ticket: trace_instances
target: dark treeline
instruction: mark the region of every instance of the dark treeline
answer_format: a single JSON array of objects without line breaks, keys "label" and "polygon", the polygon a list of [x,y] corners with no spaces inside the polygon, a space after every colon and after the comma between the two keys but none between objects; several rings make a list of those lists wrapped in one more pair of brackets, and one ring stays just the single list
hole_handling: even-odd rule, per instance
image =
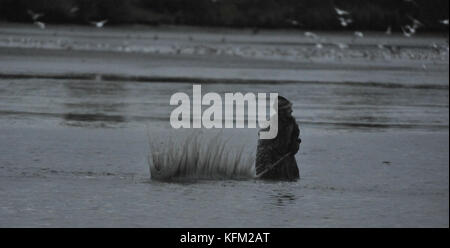
[{"label": "dark treeline", "polygon": [[[285,28],[318,29],[350,29],[385,30],[389,25],[396,29],[411,23],[411,17],[419,20],[426,26],[422,28],[429,31],[448,30],[448,26],[441,24],[439,20],[448,19],[448,0],[0,0],[0,20],[15,22],[32,22],[27,10],[46,14],[39,21],[51,23],[69,23],[86,24],[92,21],[107,19],[109,24],[131,24],[135,23],[156,25],[163,24],[206,26]],[[346,28],[340,26],[334,6],[349,11],[354,22]]]}]

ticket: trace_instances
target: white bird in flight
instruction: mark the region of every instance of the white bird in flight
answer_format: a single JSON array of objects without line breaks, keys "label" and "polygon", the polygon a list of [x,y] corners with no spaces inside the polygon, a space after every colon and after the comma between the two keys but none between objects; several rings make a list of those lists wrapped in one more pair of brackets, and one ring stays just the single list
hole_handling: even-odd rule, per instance
[{"label": "white bird in flight", "polygon": [[357,32],[354,32],[354,35],[359,38],[363,38],[364,36],[365,35],[361,32],[359,31],[355,31]]},{"label": "white bird in flight", "polygon": [[345,10],[340,9],[336,7],[334,8],[336,12],[339,16],[348,15],[351,13]]},{"label": "white bird in flight", "polygon": [[404,36],[409,38],[416,34],[417,29],[423,26],[424,26],[424,24],[418,20],[413,18],[409,16],[408,16],[411,21],[413,22],[412,25],[406,25],[403,27],[401,27],[402,31]]},{"label": "white bird in flight", "polygon": [[45,23],[39,21],[35,21],[33,24],[37,25],[40,29],[45,29],[46,27]]},{"label": "white bird in flight", "polygon": [[291,24],[294,26],[298,26],[299,24],[300,23],[296,20],[291,20]]},{"label": "white bird in flight", "polygon": [[414,24],[414,26],[406,25],[405,28],[409,33],[414,34],[416,33],[417,28]]},{"label": "white bird in flight", "polygon": [[449,23],[449,19],[444,19],[446,20],[441,20],[438,22],[444,25],[447,25],[448,27]]},{"label": "white bird in flight", "polygon": [[413,22],[412,25],[413,23],[413,28],[416,29],[420,28],[418,27],[423,27],[424,25],[423,23],[416,19],[411,17],[412,16],[408,16],[411,21]]},{"label": "white bird in flight", "polygon": [[416,30],[412,27],[409,25],[404,26],[406,27],[401,27],[402,31],[404,35],[404,36],[409,38],[415,34]]},{"label": "white bird in flight", "polygon": [[339,19],[341,26],[346,27],[354,21],[350,18],[339,17],[338,19]]},{"label": "white bird in flight", "polygon": [[311,32],[305,32],[304,35],[309,38],[316,39],[319,37],[315,34]]},{"label": "white bird in flight", "polygon": [[101,21],[95,22],[89,22],[97,28],[101,28],[109,21],[106,19]]},{"label": "white bird in flight", "polygon": [[386,33],[385,31],[386,35],[391,35],[392,33],[392,28],[393,27],[389,26],[386,31]]},{"label": "white bird in flight", "polygon": [[75,6],[71,8],[70,8],[69,12],[73,14],[74,13],[78,12],[79,11],[79,7]]},{"label": "white bird in flight", "polygon": [[27,11],[28,15],[30,15],[31,19],[34,21],[36,21],[43,16],[45,15],[42,13],[36,13],[29,9]]}]

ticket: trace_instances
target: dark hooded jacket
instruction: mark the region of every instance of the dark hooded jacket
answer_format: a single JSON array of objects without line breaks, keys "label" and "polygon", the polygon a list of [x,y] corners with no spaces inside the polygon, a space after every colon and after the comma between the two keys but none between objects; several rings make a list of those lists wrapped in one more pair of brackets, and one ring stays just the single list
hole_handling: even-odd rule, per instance
[{"label": "dark hooded jacket", "polygon": [[258,144],[256,158],[256,171],[257,175],[281,159],[287,154],[290,154],[280,163],[272,169],[268,171],[260,177],[261,179],[278,180],[295,180],[300,178],[299,171],[295,157],[295,155],[298,151],[301,140],[299,139],[300,131],[295,119],[291,116],[281,116],[280,114],[278,122],[278,133],[276,138],[272,139],[259,139]]}]

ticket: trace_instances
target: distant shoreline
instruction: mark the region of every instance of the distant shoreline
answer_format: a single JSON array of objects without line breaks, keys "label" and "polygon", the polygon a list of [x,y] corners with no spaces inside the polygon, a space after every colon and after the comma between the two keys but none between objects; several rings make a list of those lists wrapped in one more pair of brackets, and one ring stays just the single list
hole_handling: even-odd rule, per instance
[{"label": "distant shoreline", "polygon": [[[313,31],[319,33],[337,34],[352,33],[355,31],[361,31],[371,33],[385,34],[385,30],[375,29],[358,29],[354,28],[335,30],[337,29],[322,29],[291,27],[280,27],[276,28],[266,27],[257,28],[259,32],[254,33],[255,27],[236,27],[224,26],[202,25],[165,24],[154,25],[142,23],[124,23],[122,24],[108,24],[103,28],[110,29],[115,29],[130,28],[135,31],[142,30],[190,31],[199,31],[211,33],[248,33],[257,36],[268,32],[271,33],[299,33],[301,34],[307,31]],[[429,30],[425,29],[420,31],[414,36],[418,37],[429,36],[449,37],[449,30]],[[86,23],[55,23],[51,22],[46,25],[57,28],[66,27],[95,29],[96,28]],[[0,20],[0,27],[11,27],[18,26],[16,27],[33,26],[32,21],[23,22]],[[393,35],[397,34],[402,35],[401,29],[392,29]]]}]

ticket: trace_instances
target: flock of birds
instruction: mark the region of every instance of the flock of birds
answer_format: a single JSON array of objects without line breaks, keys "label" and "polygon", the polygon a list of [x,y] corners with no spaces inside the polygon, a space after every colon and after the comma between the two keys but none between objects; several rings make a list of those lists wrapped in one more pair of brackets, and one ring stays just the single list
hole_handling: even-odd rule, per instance
[{"label": "flock of birds", "polygon": [[[337,16],[337,20],[342,27],[346,28],[350,26],[355,22],[350,11],[340,8],[334,6],[334,10]],[[408,38],[412,37],[416,34],[418,29],[425,26],[422,22],[410,16],[407,17],[412,21],[408,24],[400,27],[404,36]],[[34,25],[41,29],[46,29],[46,24],[40,20],[46,15],[43,13],[38,13],[31,10],[27,10],[27,13],[33,22]],[[327,42],[327,40],[312,32],[304,32],[304,36],[314,41],[315,48],[318,50],[325,48],[323,44]],[[108,23],[108,19],[97,21],[89,21],[89,24],[96,28],[102,28]],[[351,43],[357,39],[361,39],[365,37],[364,33],[360,31],[353,31],[353,37]],[[335,42],[331,44],[333,44],[342,50],[349,48],[349,44],[344,43],[340,42]],[[390,35],[394,32],[392,26],[388,26],[385,32],[386,35]],[[440,20],[439,23],[448,26],[450,21],[447,19],[445,20]],[[79,10],[76,6],[69,10],[73,15]],[[295,20],[291,20],[292,25],[298,26],[299,22]],[[382,44],[377,45],[380,49],[389,48]],[[440,49],[438,45],[434,44],[432,46],[438,50]],[[189,36],[189,40],[192,42],[193,38]],[[225,38],[222,38],[222,43],[225,43]],[[404,0],[409,1],[414,2],[414,0]],[[157,37],[154,39],[158,39]]]},{"label": "flock of birds", "polygon": [[[31,11],[33,10],[28,9],[27,12],[33,22],[34,25],[41,29],[45,29],[46,28],[46,24],[38,19],[42,19],[41,18],[46,15],[43,13],[38,13]],[[97,28],[103,28],[104,26],[108,21],[106,18],[105,20],[95,21],[90,21],[89,23],[93,26]],[[70,12],[73,13],[77,12],[79,9],[76,7],[74,7],[70,9]]]},{"label": "flock of birds", "polygon": [[[338,17],[338,21],[342,27],[348,27],[354,22],[350,12],[346,10],[335,7],[333,7]],[[412,22],[411,26],[410,24],[401,27],[404,36],[408,37],[408,38],[413,36],[419,28],[424,26],[424,24],[418,20],[408,16],[408,17]],[[32,10],[28,9],[27,12],[34,24],[41,29],[46,29],[46,24],[39,20],[46,14],[33,12]],[[91,25],[97,28],[103,28],[108,21],[108,19],[97,21],[88,21]],[[78,7],[74,6],[69,11],[72,15],[79,11]],[[355,37],[361,38],[365,35],[361,32],[357,31],[354,33]],[[448,26],[449,24],[449,19],[439,21],[440,24]],[[387,36],[392,34],[392,28],[393,27],[389,26],[386,31]],[[297,20],[290,20],[291,24],[298,27],[299,23]],[[418,5],[414,0],[403,0],[406,2]],[[308,32],[306,36],[310,37],[312,33]],[[211,0],[215,2],[219,0]]]},{"label": "flock of birds", "polygon": [[[422,22],[410,16],[407,17],[411,20],[411,23],[400,27],[404,36],[409,38],[416,34],[418,29],[425,26]],[[337,19],[342,27],[347,27],[351,25],[354,21],[351,16],[351,12],[337,7],[334,7],[337,17]],[[309,38],[314,40],[318,40],[315,46],[318,50],[323,48],[322,42],[325,40],[323,39],[319,39],[319,36],[317,34],[310,32],[305,32],[304,35]],[[356,31],[353,33],[354,37],[352,41],[357,38],[364,38],[364,33],[360,31]],[[349,47],[349,45],[344,43],[335,43],[341,49],[345,49]],[[386,35],[392,35],[392,26],[388,26],[385,32]],[[449,20],[445,19],[438,22],[443,25],[448,26],[449,24]],[[412,0],[404,0],[409,2],[416,3]],[[384,47],[381,43],[378,47],[382,48]],[[298,22],[294,20],[295,22],[298,23]]]}]

